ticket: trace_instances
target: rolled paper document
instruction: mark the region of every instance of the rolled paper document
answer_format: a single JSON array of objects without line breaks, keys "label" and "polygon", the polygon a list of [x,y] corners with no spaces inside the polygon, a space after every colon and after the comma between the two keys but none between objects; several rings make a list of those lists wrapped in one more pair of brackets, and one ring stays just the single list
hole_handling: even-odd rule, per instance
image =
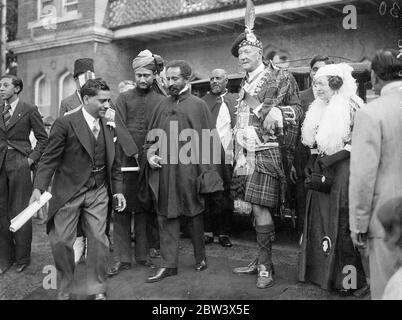
[{"label": "rolled paper document", "polygon": [[51,199],[52,195],[48,192],[44,192],[41,196],[39,202],[36,201],[32,203],[25,209],[14,218],[11,220],[11,224],[9,228],[10,231],[15,232],[19,230],[29,219],[31,219],[34,214],[38,211]]},{"label": "rolled paper document", "polygon": [[139,171],[139,167],[121,167],[121,171],[124,172],[132,172]]}]

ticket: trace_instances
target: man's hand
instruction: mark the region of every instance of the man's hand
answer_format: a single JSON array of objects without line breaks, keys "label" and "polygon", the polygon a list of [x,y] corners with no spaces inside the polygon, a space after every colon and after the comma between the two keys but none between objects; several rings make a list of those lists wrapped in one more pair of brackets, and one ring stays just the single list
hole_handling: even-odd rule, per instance
[{"label": "man's hand", "polygon": [[290,181],[294,184],[296,184],[297,179],[297,175],[295,167],[292,165],[290,172]]},{"label": "man's hand", "polygon": [[125,195],[118,193],[120,194],[114,194],[113,196],[116,200],[117,198],[117,205],[114,209],[115,211],[120,212],[124,211],[126,207],[126,200],[124,196]]},{"label": "man's hand", "polygon": [[[41,192],[39,189],[34,189],[30,198],[29,203],[30,204],[36,201],[37,202],[39,203],[40,202]],[[41,218],[43,217],[39,217],[40,212],[39,214],[40,209],[38,212],[35,213],[33,217],[36,218]]]},{"label": "man's hand", "polygon": [[160,161],[163,159],[157,155],[154,155],[152,156],[148,159],[149,164],[152,169],[156,169],[161,168]]},{"label": "man's hand", "polygon": [[264,128],[270,133],[275,132],[276,125],[277,121],[272,115],[268,114],[264,120],[263,125]]},{"label": "man's hand", "polygon": [[356,248],[366,248],[367,244],[367,237],[366,237],[362,234],[354,232],[350,232],[352,233],[350,235],[353,243]]}]

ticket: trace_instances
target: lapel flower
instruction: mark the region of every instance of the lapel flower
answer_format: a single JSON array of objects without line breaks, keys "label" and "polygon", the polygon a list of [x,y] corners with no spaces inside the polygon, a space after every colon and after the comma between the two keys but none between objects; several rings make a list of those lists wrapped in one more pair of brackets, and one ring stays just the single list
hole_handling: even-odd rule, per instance
[{"label": "lapel flower", "polygon": [[116,128],[115,119],[115,110],[109,107],[106,112],[105,114],[106,124],[108,126],[111,128]]}]

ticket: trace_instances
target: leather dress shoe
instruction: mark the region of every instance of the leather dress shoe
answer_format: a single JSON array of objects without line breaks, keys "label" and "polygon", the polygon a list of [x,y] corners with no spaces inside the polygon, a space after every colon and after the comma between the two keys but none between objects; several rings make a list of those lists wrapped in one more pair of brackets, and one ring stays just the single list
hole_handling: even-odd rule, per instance
[{"label": "leather dress shoe", "polygon": [[204,243],[206,244],[210,244],[214,242],[214,237],[212,237],[208,235],[204,235]]},{"label": "leather dress shoe", "polygon": [[250,264],[245,267],[238,267],[233,269],[233,273],[241,275],[245,274],[246,275],[253,275],[258,273],[258,271],[257,258],[250,263]]},{"label": "leather dress shoe", "polygon": [[106,295],[105,293],[98,293],[100,294],[96,294],[94,300],[107,300]]},{"label": "leather dress shoe", "polygon": [[25,270],[28,266],[30,264],[26,263],[24,264],[18,264],[16,268],[16,272],[20,273]]},{"label": "leather dress shoe", "polygon": [[150,251],[149,255],[150,255],[151,258],[161,258],[160,252],[159,250],[155,248],[151,248]]},{"label": "leather dress shoe", "polygon": [[143,261],[138,261],[136,262],[138,265],[147,267],[152,268],[156,268],[155,264],[151,261],[147,260]]},{"label": "leather dress shoe", "polygon": [[2,275],[6,273],[8,269],[13,265],[11,264],[3,268],[0,268],[0,275]]},{"label": "leather dress shoe", "polygon": [[71,300],[71,295],[69,293],[59,292],[57,298],[57,300]]},{"label": "leather dress shoe", "polygon": [[199,263],[195,264],[194,269],[198,272],[202,271],[206,269],[207,269],[207,263],[205,258],[204,260],[203,260]]},{"label": "leather dress shoe", "polygon": [[232,247],[232,244],[229,237],[225,235],[220,235],[218,238],[219,242],[222,247]]},{"label": "leather dress shoe", "polygon": [[160,281],[165,278],[171,276],[177,275],[177,268],[159,268],[154,275],[147,278],[146,281],[147,283],[151,283]]},{"label": "leather dress shoe", "polygon": [[116,275],[120,273],[121,271],[130,269],[131,267],[131,263],[125,262],[116,262],[108,271],[107,275],[110,277]]}]

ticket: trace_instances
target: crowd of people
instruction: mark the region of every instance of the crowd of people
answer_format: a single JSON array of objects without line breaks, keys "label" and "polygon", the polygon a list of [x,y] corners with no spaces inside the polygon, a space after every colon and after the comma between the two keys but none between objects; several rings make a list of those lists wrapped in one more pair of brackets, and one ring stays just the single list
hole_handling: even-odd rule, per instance
[{"label": "crowd of people", "polygon": [[[379,98],[367,104],[356,94],[357,86],[350,66],[345,63],[333,63],[327,56],[315,56],[310,63],[312,87],[300,93],[295,79],[289,71],[264,58],[262,41],[248,27],[233,43],[231,52],[245,72],[238,95],[227,91],[228,77],[224,69],[213,69],[210,75],[210,91],[202,99],[191,94],[190,81],[193,73],[190,64],[183,60],[173,60],[166,64],[161,57],[147,50],[141,51],[132,63],[134,82],[124,81],[119,86],[120,93],[114,102],[111,98],[111,89],[105,81],[96,77],[92,58],[77,59],[73,70],[78,90],[61,102],[59,117],[54,122],[48,135],[37,108],[18,99],[23,87],[22,80],[13,74],[0,77],[0,95],[5,103],[1,107],[0,134],[0,276],[16,262],[18,272],[23,272],[30,264],[32,225],[31,220],[15,233],[9,231],[10,221],[30,203],[39,201],[43,191],[50,190],[52,195],[47,212],[47,231],[60,283],[58,299],[70,300],[75,268],[80,259],[86,259],[86,294],[105,301],[107,278],[131,268],[133,262],[156,270],[144,281],[153,283],[178,274],[179,243],[183,220],[190,235],[194,251],[195,271],[200,272],[208,268],[205,245],[214,241],[215,235],[222,247],[233,247],[229,236],[233,210],[239,210],[252,215],[258,249],[253,260],[246,266],[232,269],[235,274],[255,275],[257,288],[265,289],[275,285],[272,245],[275,239],[274,216],[286,209],[291,184],[295,193],[301,246],[298,269],[298,280],[312,282],[325,289],[363,297],[370,288],[372,298],[402,299],[400,257],[402,230],[402,143],[398,137],[402,136],[402,52],[390,48],[378,51],[372,61],[372,84]],[[344,267],[355,267],[355,286],[345,286]],[[32,130],[37,141],[33,150],[29,136]],[[109,261],[109,247],[113,245],[113,262]],[[161,259],[157,268],[151,258]],[[133,260],[131,252],[132,239],[135,243]]]}]

